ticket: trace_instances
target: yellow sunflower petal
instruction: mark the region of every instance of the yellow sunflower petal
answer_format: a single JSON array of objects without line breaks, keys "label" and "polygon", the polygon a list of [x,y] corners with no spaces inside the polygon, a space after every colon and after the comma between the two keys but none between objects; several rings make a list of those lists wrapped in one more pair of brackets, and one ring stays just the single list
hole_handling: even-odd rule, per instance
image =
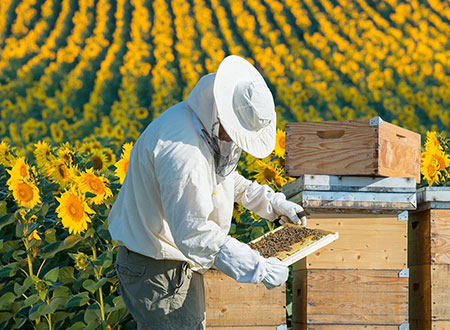
[{"label": "yellow sunflower petal", "polygon": [[73,187],[71,189],[66,191],[61,196],[56,198],[59,203],[59,207],[55,210],[62,221],[63,227],[68,228],[70,234],[77,234],[83,232],[87,229],[87,226],[91,221],[88,215],[95,213],[88,205],[86,201],[83,196]]}]

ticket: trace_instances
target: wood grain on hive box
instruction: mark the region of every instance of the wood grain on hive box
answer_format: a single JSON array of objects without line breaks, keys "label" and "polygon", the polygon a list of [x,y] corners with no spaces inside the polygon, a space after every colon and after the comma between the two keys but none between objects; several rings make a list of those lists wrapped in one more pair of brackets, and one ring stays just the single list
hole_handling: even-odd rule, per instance
[{"label": "wood grain on hive box", "polygon": [[450,265],[419,265],[410,267],[411,290],[410,291],[410,318],[420,325],[415,329],[431,329],[430,325],[437,321],[446,321],[450,323]]},{"label": "wood grain on hive box", "polygon": [[450,264],[450,209],[430,209],[412,213],[411,212],[409,224],[409,265],[435,264]]},{"label": "wood grain on hive box", "polygon": [[209,270],[204,274],[205,288],[206,321],[208,329],[218,327],[218,329],[224,329],[220,327],[236,327],[236,329],[244,329],[247,327],[256,327],[259,329],[264,329],[271,326],[274,330],[278,326],[286,323],[285,307],[286,303],[285,285],[269,290],[262,284],[240,283],[217,270]]},{"label": "wood grain on hive box", "polygon": [[[308,217],[308,227],[334,232],[339,232],[339,239],[308,256],[306,260],[308,268],[357,269],[401,269],[407,267],[407,221],[398,221],[398,214],[369,214],[365,215],[351,214],[326,214],[314,213]],[[293,268],[298,269],[300,264],[296,263]]]},{"label": "wood grain on hive box", "polygon": [[333,175],[374,175],[396,177],[414,177],[420,183],[420,159],[421,147],[419,134],[382,121],[378,116],[369,120],[286,123],[286,161],[285,170],[288,175],[294,177],[309,173]]},{"label": "wood grain on hive box", "polygon": [[295,271],[293,287],[293,309],[305,311],[301,313],[295,313],[293,322],[303,324],[333,324],[340,323],[342,328],[346,324],[401,324],[408,321],[408,278],[399,277],[399,270],[379,270],[373,269],[367,270],[345,269],[304,269]]}]

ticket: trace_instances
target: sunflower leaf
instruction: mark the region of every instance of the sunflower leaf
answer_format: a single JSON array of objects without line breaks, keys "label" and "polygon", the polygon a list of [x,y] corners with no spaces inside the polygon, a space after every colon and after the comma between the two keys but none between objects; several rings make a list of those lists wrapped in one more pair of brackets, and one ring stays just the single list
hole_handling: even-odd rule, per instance
[{"label": "sunflower leaf", "polygon": [[11,277],[15,275],[19,268],[19,264],[18,262],[14,262],[0,268],[0,277]]},{"label": "sunflower leaf", "polygon": [[89,299],[89,293],[87,292],[83,292],[74,296],[68,300],[66,304],[66,308],[73,307],[79,307],[84,305],[88,303]]},{"label": "sunflower leaf", "polygon": [[7,215],[0,216],[0,230],[4,227],[10,224],[15,222],[16,220],[14,216],[9,214],[5,214]]},{"label": "sunflower leaf", "polygon": [[6,201],[0,201],[0,216],[2,216],[6,214],[7,214],[6,203]]},{"label": "sunflower leaf", "polygon": [[43,279],[54,283],[57,281],[59,273],[59,267],[55,267],[57,268],[54,268],[49,271],[44,275]]}]

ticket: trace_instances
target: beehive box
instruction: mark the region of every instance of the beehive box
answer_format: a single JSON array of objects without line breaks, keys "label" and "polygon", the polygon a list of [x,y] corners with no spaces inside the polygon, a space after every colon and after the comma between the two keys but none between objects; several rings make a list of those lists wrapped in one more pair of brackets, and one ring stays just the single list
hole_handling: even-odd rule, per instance
[{"label": "beehive box", "polygon": [[333,175],[354,175],[396,177],[413,177],[420,182],[420,156],[421,150],[420,135],[392,124],[382,121],[378,116],[368,120],[309,122],[290,123],[286,124],[286,163],[285,170],[287,175],[295,178],[308,173]]},{"label": "beehive box", "polygon": [[409,239],[409,250],[408,261],[411,272],[410,279],[410,317],[411,329],[421,330],[436,329],[450,329],[450,188],[445,187],[430,188],[420,188],[417,193],[418,207],[417,212],[411,212],[408,231]]},{"label": "beehive box", "polygon": [[204,274],[205,291],[206,325],[208,330],[265,330],[286,329],[286,300],[285,285],[269,290],[262,283],[258,284],[240,283],[217,270],[209,270]]},{"label": "beehive box", "polygon": [[285,192],[291,200],[302,203],[311,214],[308,221],[308,227],[339,233],[339,239],[317,251],[294,265],[293,298],[293,329],[406,329],[408,325],[408,284],[407,253],[407,213],[403,210],[415,208],[415,179],[397,178],[345,177],[314,175],[305,175],[288,185]]}]

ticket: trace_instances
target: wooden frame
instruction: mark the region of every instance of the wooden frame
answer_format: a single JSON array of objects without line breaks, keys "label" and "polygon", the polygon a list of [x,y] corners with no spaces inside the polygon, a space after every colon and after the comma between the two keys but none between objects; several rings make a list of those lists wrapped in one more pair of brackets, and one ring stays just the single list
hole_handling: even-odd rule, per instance
[{"label": "wooden frame", "polygon": [[352,175],[402,177],[414,177],[420,183],[420,158],[421,148],[420,135],[416,133],[383,121],[378,116],[368,120],[336,121],[312,122],[298,122],[286,124],[286,162],[285,171],[288,176],[297,177],[307,173],[341,175]]}]

